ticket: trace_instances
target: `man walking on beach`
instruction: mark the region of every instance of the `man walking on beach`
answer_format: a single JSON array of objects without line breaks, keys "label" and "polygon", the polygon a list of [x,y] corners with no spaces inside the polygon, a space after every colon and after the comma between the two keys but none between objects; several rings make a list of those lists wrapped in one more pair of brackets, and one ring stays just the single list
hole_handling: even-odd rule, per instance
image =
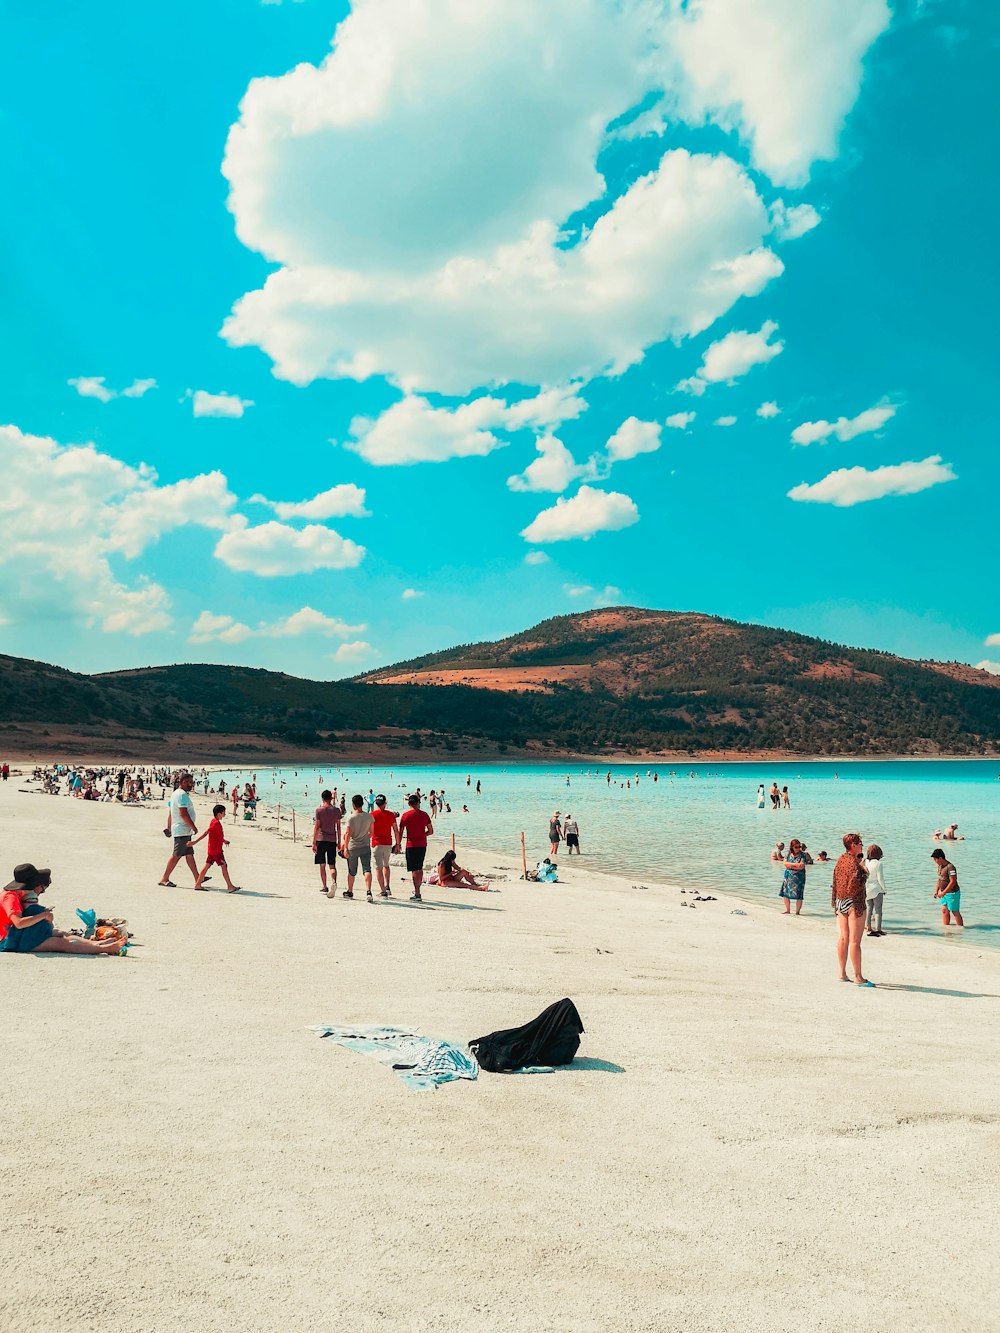
[{"label": "man walking on beach", "polygon": [[170,799],[167,834],[173,838],[173,851],[159,882],[160,886],[176,887],[170,877],[180,859],[185,859],[197,885],[199,877],[191,842],[197,832],[195,807],[191,795],[194,785],[194,778],[189,772],[183,772]]},{"label": "man walking on beach", "polygon": [[352,797],[353,812],[348,819],[341,846],[348,860],[347,875],[347,887],[342,896],[352,900],[354,882],[360,864],[365,880],[368,901],[373,901],[371,866],[371,840],[372,816],[364,809],[365,801],[362,795],[357,794]]},{"label": "man walking on beach", "polygon": [[[321,793],[321,803],[315,810],[312,844],[314,863],[320,867],[321,892],[335,898],[337,882],[337,858],[341,827],[341,814],[339,808],[333,804],[333,792],[324,789]],[[332,879],[332,890],[328,887],[327,874],[328,865]]]},{"label": "man walking on beach", "polygon": [[390,855],[394,849],[398,853],[400,837],[396,813],[387,809],[387,797],[383,794],[375,795],[371,830],[372,852],[381,895],[386,898],[391,897],[390,882]]},{"label": "man walking on beach", "polygon": [[955,926],[964,927],[964,920],[960,910],[960,888],[957,878],[957,869],[945,856],[943,850],[937,849],[930,855],[937,863],[937,883],[933,897],[940,900],[942,911],[942,921],[945,926],[950,925],[953,916]]},{"label": "man walking on beach", "polygon": [[426,813],[420,809],[420,797],[418,793],[408,797],[409,810],[403,814],[399,824],[401,842],[405,833],[406,843],[405,855],[407,871],[411,872],[414,890],[410,901],[422,902],[421,886],[423,879],[423,870],[427,847],[427,838],[434,832],[432,822]]}]

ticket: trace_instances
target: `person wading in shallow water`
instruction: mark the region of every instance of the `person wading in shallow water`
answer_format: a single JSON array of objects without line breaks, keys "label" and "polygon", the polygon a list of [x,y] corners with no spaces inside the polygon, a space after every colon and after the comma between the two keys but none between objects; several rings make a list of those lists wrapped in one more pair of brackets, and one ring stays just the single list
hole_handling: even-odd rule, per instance
[{"label": "person wading in shallow water", "polygon": [[960,910],[960,888],[957,878],[957,868],[948,861],[942,849],[936,849],[931,855],[937,866],[937,884],[933,897],[940,900],[942,911],[942,922],[947,927],[954,918],[954,924],[964,928],[964,920]]}]

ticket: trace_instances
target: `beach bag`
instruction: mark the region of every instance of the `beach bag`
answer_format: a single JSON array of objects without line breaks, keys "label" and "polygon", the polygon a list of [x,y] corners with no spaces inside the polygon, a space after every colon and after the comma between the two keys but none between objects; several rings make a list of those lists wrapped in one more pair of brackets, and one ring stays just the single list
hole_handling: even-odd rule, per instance
[{"label": "beach bag", "polygon": [[548,1007],[532,1021],[517,1028],[497,1031],[471,1041],[469,1045],[480,1067],[489,1072],[513,1071],[529,1066],[542,1065],[557,1066],[571,1063],[579,1048],[583,1024],[575,1004],[567,997]]}]

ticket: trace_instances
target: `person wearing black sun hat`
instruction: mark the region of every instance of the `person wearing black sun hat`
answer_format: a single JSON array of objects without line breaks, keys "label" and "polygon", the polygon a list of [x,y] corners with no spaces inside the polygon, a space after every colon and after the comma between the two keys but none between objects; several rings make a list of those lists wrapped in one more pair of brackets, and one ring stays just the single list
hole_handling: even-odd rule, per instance
[{"label": "person wearing black sun hat", "polygon": [[40,869],[29,863],[22,863],[14,867],[13,878],[0,893],[0,951],[11,953],[57,952],[84,955],[117,954],[123,950],[119,940],[97,942],[54,929],[52,911],[29,899],[50,886],[52,873],[48,868]]}]

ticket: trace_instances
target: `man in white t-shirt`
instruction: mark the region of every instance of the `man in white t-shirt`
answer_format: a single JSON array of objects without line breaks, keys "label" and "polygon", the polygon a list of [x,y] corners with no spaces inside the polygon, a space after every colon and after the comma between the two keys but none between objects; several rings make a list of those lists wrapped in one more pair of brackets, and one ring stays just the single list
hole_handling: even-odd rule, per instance
[{"label": "man in white t-shirt", "polygon": [[181,859],[186,861],[198,889],[198,871],[190,841],[197,832],[195,807],[191,795],[194,785],[194,777],[185,771],[181,776],[170,800],[167,828],[163,831],[173,839],[173,851],[159,884],[166,887],[177,887],[169,877]]}]

